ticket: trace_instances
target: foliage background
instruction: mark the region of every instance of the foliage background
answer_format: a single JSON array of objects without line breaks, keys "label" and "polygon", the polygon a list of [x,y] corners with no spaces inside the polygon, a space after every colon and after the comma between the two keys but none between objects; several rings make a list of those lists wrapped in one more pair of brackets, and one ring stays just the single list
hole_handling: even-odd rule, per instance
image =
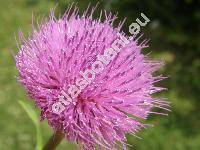
[{"label": "foliage background", "polygon": [[[157,126],[141,132],[138,135],[144,139],[140,140],[128,135],[128,143],[134,145],[131,149],[146,150],[200,150],[200,104],[199,100],[200,86],[200,4],[198,0],[165,0],[161,1],[157,0],[99,0],[99,8],[96,13],[101,9],[105,9],[119,14],[119,18],[127,17],[127,21],[124,26],[123,30],[127,32],[128,27],[130,23],[134,22],[137,17],[139,17],[141,12],[147,15],[151,22],[141,30],[145,33],[144,37],[151,39],[149,48],[145,49],[144,54],[152,51],[151,56],[153,58],[165,60],[166,66],[160,71],[165,75],[171,76],[160,84],[167,86],[168,90],[157,96],[166,97],[171,103],[171,111],[168,117],[156,116],[151,116],[145,123],[151,123]],[[0,150],[31,150],[35,148],[36,144],[36,132],[35,127],[24,110],[19,104],[19,100],[25,102],[33,108],[35,104],[31,101],[27,101],[28,98],[24,90],[16,81],[17,71],[15,68],[15,63],[9,50],[17,51],[15,36],[20,29],[27,34],[31,31],[32,12],[37,20],[41,20],[42,17],[48,15],[50,8],[53,8],[58,2],[57,12],[64,12],[71,0],[65,0],[0,0]],[[42,130],[43,142],[44,144],[53,132],[48,126],[47,120],[40,124]],[[78,0],[78,5],[82,12],[86,7],[90,1],[94,6],[97,1],[82,0]],[[57,150],[68,149],[72,150],[77,148],[72,144],[62,141],[61,146],[60,144]],[[36,111],[39,117],[39,110]]]}]

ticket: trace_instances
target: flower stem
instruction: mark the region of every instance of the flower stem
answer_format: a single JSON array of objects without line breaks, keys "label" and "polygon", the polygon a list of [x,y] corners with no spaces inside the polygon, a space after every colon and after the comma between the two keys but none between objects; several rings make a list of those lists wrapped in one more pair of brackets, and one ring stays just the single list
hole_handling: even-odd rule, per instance
[{"label": "flower stem", "polygon": [[56,131],[51,137],[44,147],[43,150],[55,150],[56,148],[62,140],[64,138],[64,134],[60,131]]}]

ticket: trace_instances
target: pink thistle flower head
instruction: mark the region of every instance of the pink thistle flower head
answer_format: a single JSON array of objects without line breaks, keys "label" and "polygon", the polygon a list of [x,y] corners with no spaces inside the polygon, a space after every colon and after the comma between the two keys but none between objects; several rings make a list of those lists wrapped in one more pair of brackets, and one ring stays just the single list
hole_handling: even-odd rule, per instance
[{"label": "pink thistle flower head", "polygon": [[[152,93],[160,92],[163,88],[154,86],[154,83],[165,78],[161,76],[153,76],[153,73],[161,67],[162,63],[158,61],[150,61],[147,56],[141,53],[142,48],[147,47],[145,39],[140,45],[136,36],[125,44],[119,45],[118,49],[114,49],[113,44],[119,37],[128,38],[121,30],[123,21],[115,28],[113,24],[117,17],[111,14],[105,13],[103,20],[101,12],[99,19],[93,19],[92,15],[95,9],[90,12],[86,11],[80,16],[76,7],[70,6],[64,15],[58,19],[54,18],[54,13],[51,14],[48,20],[39,25],[38,29],[34,28],[32,33],[26,40],[20,33],[20,39],[21,43],[18,54],[16,56],[16,65],[19,72],[19,81],[26,89],[29,95],[41,110],[41,119],[47,119],[50,125],[53,129],[62,131],[68,141],[81,143],[84,149],[94,149],[97,144],[102,149],[117,149],[117,144],[125,149],[126,141],[125,133],[129,133],[134,135],[142,128],[147,127],[136,118],[146,119],[154,107],[166,109],[168,106],[167,102],[152,97]],[[57,113],[51,108],[57,108],[58,101],[62,106],[62,111]]]}]

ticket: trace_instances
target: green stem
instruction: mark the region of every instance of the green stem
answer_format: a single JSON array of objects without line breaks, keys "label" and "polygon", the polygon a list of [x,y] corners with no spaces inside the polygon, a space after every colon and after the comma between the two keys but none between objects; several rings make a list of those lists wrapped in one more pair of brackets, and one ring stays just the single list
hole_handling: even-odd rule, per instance
[{"label": "green stem", "polygon": [[55,150],[56,148],[62,140],[64,137],[63,133],[60,131],[56,131],[51,137],[47,143],[44,147],[43,150]]}]

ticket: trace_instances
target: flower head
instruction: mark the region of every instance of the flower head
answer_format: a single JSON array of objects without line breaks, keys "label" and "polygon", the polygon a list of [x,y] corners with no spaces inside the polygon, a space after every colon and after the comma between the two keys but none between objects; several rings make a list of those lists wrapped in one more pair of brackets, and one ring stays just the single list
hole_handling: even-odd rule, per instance
[{"label": "flower head", "polygon": [[[137,118],[146,119],[150,113],[154,113],[150,110],[154,107],[165,109],[168,105],[166,102],[153,98],[151,94],[162,90],[163,88],[154,86],[154,83],[164,79],[160,76],[154,77],[153,73],[161,67],[162,63],[158,61],[152,61],[146,56],[141,53],[142,48],[147,47],[146,41],[139,44],[137,37],[132,39],[124,45],[120,45],[120,50],[108,51],[112,46],[113,42],[121,37],[128,38],[121,30],[122,22],[116,27],[112,24],[116,19],[115,15],[105,13],[105,19],[101,19],[101,14],[99,18],[94,20],[92,16],[94,9],[90,13],[87,11],[80,16],[76,7],[71,11],[72,5],[61,18],[56,19],[52,12],[48,21],[42,23],[37,30],[34,28],[32,33],[27,40],[21,35],[21,45],[18,53],[16,57],[16,65],[19,72],[19,82],[24,85],[30,96],[41,110],[41,118],[48,120],[50,126],[55,130],[61,130],[69,141],[74,142],[81,143],[85,149],[94,149],[96,145],[105,149],[115,149],[117,144],[119,144],[125,147],[126,140],[125,133],[135,134],[139,130],[147,126],[139,122]],[[62,103],[63,111],[58,114],[52,110],[53,106],[58,102]],[[63,92],[69,96],[71,100],[67,102],[67,97],[63,96]],[[89,74],[85,73],[87,69],[91,72]],[[60,101],[60,96],[66,101]],[[93,71],[89,70],[93,66]],[[102,63],[96,64],[97,61]],[[98,66],[100,70],[96,69]]]}]

